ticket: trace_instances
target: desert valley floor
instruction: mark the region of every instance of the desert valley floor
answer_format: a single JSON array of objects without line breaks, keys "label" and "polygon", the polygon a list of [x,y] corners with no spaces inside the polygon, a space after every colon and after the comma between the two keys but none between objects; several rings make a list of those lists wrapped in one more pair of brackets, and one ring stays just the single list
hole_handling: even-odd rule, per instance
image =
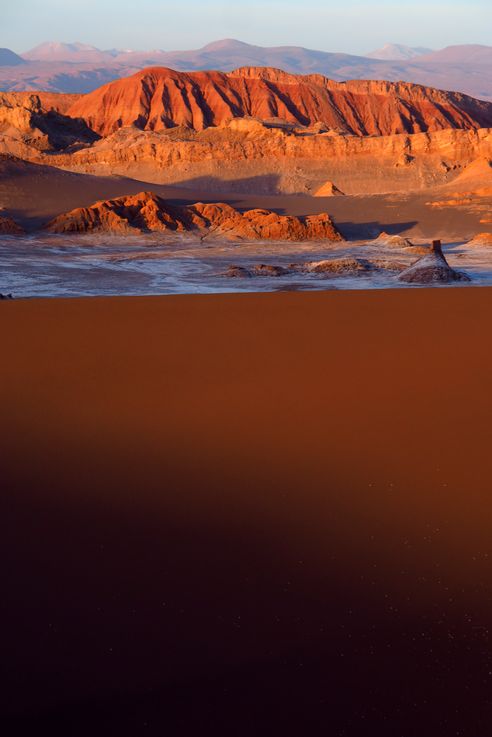
[{"label": "desert valley floor", "polygon": [[[389,254],[386,249],[361,242],[345,243],[331,248],[301,244],[287,246],[281,243],[224,244],[204,246],[182,242],[160,245],[151,238],[137,237],[123,243],[118,239],[86,237],[82,239],[50,236],[33,243],[28,237],[11,242],[5,239],[0,245],[1,292],[17,297],[61,297],[139,295],[194,294],[299,290],[417,288],[422,285],[410,285],[398,281],[399,269],[415,260],[406,248],[392,248]],[[492,285],[492,245],[473,248],[462,242],[444,245],[444,252],[450,266],[464,271],[471,279],[460,287]],[[343,268],[329,273],[323,269],[330,262]]]},{"label": "desert valley floor", "polygon": [[[215,202],[219,197],[202,190],[192,190],[139,182],[131,179],[70,175],[60,171],[53,184],[51,172],[46,186],[42,166],[39,178],[22,176],[0,183],[0,198],[25,228],[24,234],[0,236],[0,292],[17,297],[89,296],[100,295],[155,295],[159,294],[295,290],[396,288],[410,286],[398,280],[399,269],[416,261],[431,239],[441,238],[449,265],[465,272],[471,279],[467,286],[492,284],[492,238],[482,231],[491,208],[492,196],[482,196],[478,202],[444,203],[434,208],[435,190],[405,194],[316,197],[304,195],[261,195],[221,192],[220,200],[242,211],[263,207],[280,215],[304,216],[326,211],[330,213],[342,236],[343,240],[302,242],[203,237],[187,233],[50,233],[37,230],[63,209],[69,210],[77,204],[89,204],[98,198],[134,194],[148,186],[172,206],[182,206],[192,202]],[[344,263],[344,268],[331,271],[318,268],[328,261]]]}]

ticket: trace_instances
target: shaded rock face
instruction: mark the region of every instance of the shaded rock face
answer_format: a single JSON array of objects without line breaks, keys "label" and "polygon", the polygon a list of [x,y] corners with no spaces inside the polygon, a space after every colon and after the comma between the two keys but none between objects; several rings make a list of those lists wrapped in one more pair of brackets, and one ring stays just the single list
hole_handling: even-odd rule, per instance
[{"label": "shaded rock face", "polygon": [[434,241],[428,254],[424,256],[400,274],[398,278],[402,282],[419,284],[450,283],[460,281],[470,281],[470,277],[464,273],[452,269],[447,262],[443,254],[440,241]]},{"label": "shaded rock face", "polygon": [[186,73],[163,67],[150,67],[130,77],[112,82],[81,98],[70,107],[68,114],[76,118],[83,118],[91,129],[104,136],[126,126],[156,131],[181,125],[196,130],[222,125],[230,118],[254,117],[261,120],[278,119],[300,126],[312,126],[320,122],[328,130],[339,130],[359,136],[434,131],[448,128],[475,129],[492,126],[492,104],[457,93],[445,92],[413,84],[366,81],[335,82],[320,75],[297,76],[272,68],[245,67],[229,73],[210,71]]},{"label": "shaded rock face", "polygon": [[[38,151],[59,151],[64,150],[75,144],[90,145],[101,137],[91,130],[83,120],[65,115],[66,110],[78,96],[64,95],[57,95],[46,93],[0,93],[0,134],[7,134],[14,147],[13,153],[16,153],[15,146],[16,141],[18,146],[27,145]],[[21,154],[23,149],[18,149]]]},{"label": "shaded rock face", "polygon": [[78,208],[59,216],[46,225],[46,229],[55,233],[75,233],[108,232],[121,234],[155,232],[182,233],[195,232],[202,237],[212,236],[235,240],[278,240],[299,241],[322,240],[343,240],[328,213],[303,217],[283,216],[267,210],[257,209],[241,213],[229,205],[222,203],[205,204],[199,203],[185,207],[174,207],[150,191],[137,194],[98,202],[86,208]]},{"label": "shaded rock face", "polygon": [[4,216],[0,216],[0,234],[7,235],[20,235],[26,233],[12,218]]}]

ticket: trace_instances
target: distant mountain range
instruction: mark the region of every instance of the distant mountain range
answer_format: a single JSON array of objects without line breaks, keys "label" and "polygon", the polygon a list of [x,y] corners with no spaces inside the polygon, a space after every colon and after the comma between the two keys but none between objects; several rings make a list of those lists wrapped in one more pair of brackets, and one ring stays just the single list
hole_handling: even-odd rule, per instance
[{"label": "distant mountain range", "polygon": [[477,45],[450,46],[440,51],[390,44],[365,56],[324,52],[294,46],[274,47],[262,47],[231,39],[226,39],[209,44],[199,50],[179,51],[165,51],[103,50],[81,43],[45,43],[19,56],[8,49],[0,49],[0,89],[6,91],[39,90],[58,92],[83,93],[90,92],[105,83],[134,73],[147,66],[167,66],[179,71],[208,70],[214,69],[228,71],[244,66],[267,66],[298,74],[320,73],[334,80],[365,79],[412,82],[442,89],[463,92],[478,98],[492,100],[492,47]]},{"label": "distant mountain range", "polygon": [[0,48],[0,66],[15,66],[25,64],[25,60],[21,57],[10,50],[5,48]]},{"label": "distant mountain range", "polygon": [[381,48],[367,54],[367,58],[391,61],[406,61],[433,52],[433,50],[425,47],[411,47],[399,44],[387,44]]}]

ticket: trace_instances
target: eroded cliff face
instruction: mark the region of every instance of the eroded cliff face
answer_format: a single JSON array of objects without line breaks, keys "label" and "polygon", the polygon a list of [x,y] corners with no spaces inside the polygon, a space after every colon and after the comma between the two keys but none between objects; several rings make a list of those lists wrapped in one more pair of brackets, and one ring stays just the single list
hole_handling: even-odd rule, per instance
[{"label": "eroded cliff face", "polygon": [[465,170],[478,160],[492,161],[492,128],[480,127],[492,119],[492,104],[412,84],[365,81],[337,83],[318,75],[300,77],[272,69],[245,68],[225,75],[217,72],[180,73],[156,67],[106,86],[86,96],[24,93],[0,94],[0,151],[33,162],[94,175],[121,175],[151,183],[177,185],[187,188],[258,194],[375,194],[416,191],[450,185],[460,176],[472,178]]},{"label": "eroded cliff face", "polygon": [[62,94],[46,92],[0,92],[0,125],[11,124],[18,128],[27,132],[33,129],[33,115],[47,113],[51,111],[65,115],[70,107],[74,105],[82,96],[73,94]]},{"label": "eroded cliff face", "polygon": [[441,91],[413,84],[365,81],[335,82],[320,75],[296,76],[274,69],[243,68],[227,74],[213,71],[184,73],[161,67],[150,67],[130,77],[112,82],[77,100],[68,110],[68,115],[85,120],[91,129],[104,137],[123,127],[133,125],[140,129],[157,131],[178,126],[199,130],[222,125],[231,118],[251,116],[266,120],[275,118],[306,127],[320,122],[329,128],[361,136],[443,130],[447,128],[473,129],[492,126],[492,103],[476,100],[461,94]]},{"label": "eroded cliff face", "polygon": [[46,229],[55,233],[88,233],[92,232],[133,233],[157,232],[168,233],[193,233],[203,238],[207,236],[237,240],[277,240],[282,241],[341,240],[341,235],[328,214],[324,213],[305,217],[283,216],[268,210],[256,209],[241,213],[229,205],[222,203],[203,204],[199,203],[186,207],[171,206],[163,199],[151,192],[144,192],[137,194],[98,202],[86,208],[79,208],[60,215],[46,225]]},{"label": "eroded cliff face", "polygon": [[75,144],[88,145],[99,139],[99,135],[90,130],[85,122],[66,115],[67,110],[79,99],[80,95],[67,95],[51,93],[4,93],[0,92],[0,151],[30,159],[34,158],[37,152],[47,152],[65,149]]},{"label": "eroded cliff face", "polygon": [[157,183],[174,184],[195,189],[205,187],[220,192],[237,192],[265,194],[286,193],[316,193],[329,179],[345,194],[372,194],[422,190],[452,183],[468,166],[478,159],[492,159],[492,130],[448,130],[431,133],[377,137],[362,137],[325,134],[293,134],[280,130],[272,130],[260,125],[247,131],[228,127],[197,132],[181,129],[158,133],[127,128],[70,155],[53,155],[43,161],[74,171],[97,174],[117,174]]}]

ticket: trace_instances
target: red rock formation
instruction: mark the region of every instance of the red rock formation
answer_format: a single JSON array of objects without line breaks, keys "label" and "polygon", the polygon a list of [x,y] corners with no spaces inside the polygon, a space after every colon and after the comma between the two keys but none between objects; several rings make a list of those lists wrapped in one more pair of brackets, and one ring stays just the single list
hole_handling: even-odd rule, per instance
[{"label": "red rock formation", "polygon": [[3,147],[11,153],[25,155],[24,147],[31,147],[37,151],[62,150],[74,143],[92,143],[100,137],[89,129],[84,121],[65,115],[66,110],[80,97],[76,95],[65,95],[49,93],[0,93],[0,139],[5,137],[12,148]]},{"label": "red rock formation", "polygon": [[[101,175],[119,175],[157,184],[177,184],[195,189],[262,194],[291,193],[314,193],[329,179],[347,195],[414,191],[443,185],[462,190],[475,188],[475,180],[485,182],[492,154],[492,129],[466,130],[449,129],[432,132],[383,136],[338,135],[321,124],[289,131],[251,117],[235,118],[222,126],[196,131],[188,127],[195,118],[182,126],[158,131],[126,127],[88,146],[87,129],[81,130],[77,122],[53,109],[65,109],[56,96],[4,95],[0,94],[0,150],[27,160],[79,172]],[[299,78],[277,73],[279,80],[294,79],[292,83],[214,73],[199,73],[210,81],[216,75],[227,84],[240,85],[242,95],[252,84],[260,86],[271,102],[282,89],[282,104],[290,101],[286,91],[303,89],[302,101],[292,107],[291,116],[312,99],[313,90],[321,90],[331,104],[335,95],[311,81],[305,89],[299,80],[319,78]],[[409,105],[400,89],[427,91],[412,85],[392,85],[385,83],[356,82],[344,84],[331,83],[342,92],[357,84],[359,102],[364,98],[369,106],[368,89],[380,99],[377,115],[385,116],[383,129],[390,128],[388,116],[392,103]],[[161,120],[162,105],[157,94],[139,87],[142,96],[151,95],[152,106],[138,124],[146,127],[172,125],[173,120]],[[175,86],[192,75],[175,75],[173,99],[184,95],[188,87]],[[130,101],[124,96],[115,102],[115,114],[127,115],[123,109]],[[239,94],[236,111],[256,105],[255,98],[243,101]],[[71,114],[93,96],[82,97],[70,107]],[[354,100],[347,98],[352,117],[359,109]],[[442,97],[449,94],[434,91],[438,97],[441,114],[445,107]],[[139,85],[143,79],[137,76],[124,82]],[[209,92],[212,97],[223,90],[219,85]],[[430,118],[434,115],[434,103],[428,102]],[[204,103],[204,96],[196,98],[192,106]],[[105,102],[109,105],[114,91],[112,87]],[[86,145],[70,146],[75,142],[84,140]],[[221,98],[221,109],[229,104]],[[450,95],[465,101],[470,98]],[[174,101],[168,100],[173,113]],[[269,109],[268,114],[282,111]]]},{"label": "red rock formation", "polygon": [[256,209],[241,213],[227,204],[207,204],[199,203],[186,207],[174,207],[150,191],[98,202],[87,208],[78,208],[59,216],[45,226],[50,232],[60,233],[73,232],[78,233],[101,232],[126,233],[165,232],[195,232],[203,236],[211,235],[236,240],[279,240],[300,241],[323,240],[341,240],[341,236],[327,213],[303,217],[282,216],[268,210]]},{"label": "red rock formation", "polygon": [[52,232],[61,233],[71,232],[76,233],[104,232],[121,233],[121,234],[166,231],[185,232],[194,226],[186,208],[174,208],[152,193],[144,192],[136,195],[131,195],[109,200],[99,201],[88,207],[78,208],[60,215],[48,223],[46,228]]},{"label": "red rock formation", "polygon": [[[247,130],[238,130],[235,125],[208,129],[198,132],[183,128],[158,132],[124,128],[86,148],[69,155],[63,153],[37,158],[33,160],[74,171],[102,175],[115,174],[158,184],[179,184],[196,189],[204,187],[219,192],[252,192],[258,194],[314,192],[329,178],[347,195],[421,190],[452,182],[463,168],[479,157],[492,158],[492,129],[468,130],[445,130],[432,133],[370,137],[303,133],[293,135],[246,120]],[[412,157],[412,165],[396,168],[395,163],[402,154]]]},{"label": "red rock formation", "polygon": [[457,93],[445,92],[413,84],[365,81],[334,82],[320,75],[295,76],[272,68],[243,68],[227,74],[213,71],[184,73],[163,67],[150,67],[130,77],[112,82],[81,98],[69,108],[68,114],[85,120],[91,129],[102,135],[107,135],[122,127],[133,125],[141,129],[156,131],[181,125],[197,130],[221,125],[230,118],[252,116],[262,119],[281,118],[288,122],[307,127],[321,122],[329,129],[339,129],[357,135],[389,135],[395,133],[433,131],[448,128],[476,128],[492,126],[492,104]]}]

